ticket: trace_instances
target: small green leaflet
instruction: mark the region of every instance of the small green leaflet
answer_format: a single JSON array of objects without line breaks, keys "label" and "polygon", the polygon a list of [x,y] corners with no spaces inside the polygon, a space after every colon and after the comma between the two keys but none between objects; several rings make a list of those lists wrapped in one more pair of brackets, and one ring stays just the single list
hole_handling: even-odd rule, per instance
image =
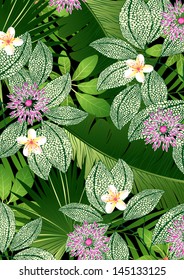
[{"label": "small green leaflet", "polygon": [[149,250],[150,246],[151,248],[152,238],[152,231],[149,230],[145,228],[138,228],[137,232],[139,236],[144,242]]},{"label": "small green leaflet", "polygon": [[180,60],[180,57],[184,55],[181,54],[175,54],[177,55],[173,55],[169,56],[165,64],[168,66],[171,66],[172,65],[179,60]]},{"label": "small green leaflet", "polygon": [[182,215],[184,215],[184,204],[182,204],[178,206],[171,209],[159,219],[154,229],[153,234],[152,240],[152,244],[160,244],[165,243],[168,235],[168,229],[172,227],[173,227],[173,221],[176,220],[181,219]]},{"label": "small green leaflet", "polygon": [[40,41],[39,41],[36,46],[30,58],[28,66],[31,78],[32,78],[33,82],[34,82],[38,85],[44,83],[49,76],[52,70],[53,65],[53,61],[52,54],[48,47],[43,43]]},{"label": "small green leaflet", "polygon": [[130,220],[139,218],[151,212],[155,207],[159,201],[164,192],[165,191],[154,189],[147,189],[137,194],[131,199],[130,199],[124,212],[124,219],[126,220]]},{"label": "small green leaflet", "polygon": [[146,53],[154,57],[160,57],[162,52],[162,44],[157,44],[151,47],[146,49]]},{"label": "small green leaflet", "polygon": [[39,155],[31,154],[28,158],[28,163],[30,168],[36,175],[45,180],[48,180],[48,178],[52,165],[48,160],[44,154],[42,153]]},{"label": "small green leaflet", "polygon": [[135,85],[128,87],[119,93],[114,99],[111,106],[110,115],[111,119],[116,127],[119,129],[123,129],[121,128],[130,121],[137,113],[140,107],[141,103],[141,93],[139,85]]},{"label": "small green leaflet", "polygon": [[46,251],[40,248],[28,248],[30,249],[26,249],[16,254],[13,258],[15,260],[54,260],[54,259],[53,255]]},{"label": "small green leaflet", "polygon": [[102,221],[102,218],[100,214],[93,208],[91,206],[79,203],[71,203],[69,204],[64,206],[59,209],[62,213],[66,215],[72,219],[78,222],[82,222],[86,221],[89,223],[98,222]]},{"label": "small green leaflet", "polygon": [[179,140],[177,141],[179,142],[177,146],[178,147],[173,147],[173,153],[172,155],[175,162],[177,166],[183,174],[184,172],[184,141],[181,142],[181,144]]},{"label": "small green leaflet", "polygon": [[8,196],[10,192],[12,184],[12,182],[11,178],[9,174],[2,164],[0,164],[0,197],[3,202]]},{"label": "small green leaflet", "polygon": [[90,75],[92,73],[96,66],[98,61],[98,57],[97,55],[93,55],[93,56],[88,57],[82,60],[79,64],[73,75],[72,80],[74,81],[78,81],[84,79]]},{"label": "small green leaflet", "polygon": [[162,52],[161,56],[163,57],[165,56],[169,56],[182,53],[184,52],[184,46],[183,42],[179,39],[177,39],[173,41],[168,37],[164,40],[163,49],[162,47]]},{"label": "small green leaflet", "polygon": [[126,243],[123,239],[119,234],[115,232],[115,233],[112,234],[110,238],[109,244],[108,246],[110,250],[105,253],[106,259],[109,260],[128,260],[129,258],[129,251],[128,247]]},{"label": "small green leaflet", "polygon": [[58,62],[59,68],[61,72],[63,75],[68,73],[70,72],[71,64],[69,57],[68,57],[66,52],[63,50],[61,53],[59,59],[58,57]]},{"label": "small green leaflet", "polygon": [[80,90],[85,93],[93,95],[97,95],[101,94],[105,92],[104,90],[100,91],[97,90],[97,86],[98,78],[95,78],[91,80],[90,81],[81,83],[77,85],[79,90]]},{"label": "small green leaflet", "polygon": [[2,253],[6,251],[6,250],[10,244],[15,233],[15,219],[14,214],[10,207],[0,202],[0,250]]}]

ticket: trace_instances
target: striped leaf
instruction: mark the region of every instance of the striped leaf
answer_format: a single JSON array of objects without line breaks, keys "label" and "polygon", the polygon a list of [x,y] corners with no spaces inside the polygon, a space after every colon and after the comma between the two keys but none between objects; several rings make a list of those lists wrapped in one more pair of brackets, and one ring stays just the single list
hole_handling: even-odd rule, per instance
[{"label": "striped leaf", "polygon": [[183,174],[184,172],[184,141],[182,141],[177,147],[173,147],[173,158],[177,166]]},{"label": "striped leaf", "polygon": [[69,74],[66,74],[54,80],[46,85],[44,89],[45,90],[45,94],[44,96],[50,99],[50,101],[47,105],[48,108],[51,108],[60,105],[63,101],[68,95],[71,90],[71,78]]},{"label": "striped leaf", "polygon": [[126,220],[130,220],[139,218],[151,212],[155,207],[159,201],[164,192],[165,191],[154,189],[148,189],[141,192],[136,195],[131,199],[130,199],[124,212],[124,219]]},{"label": "striped leaf", "polygon": [[129,44],[121,40],[113,38],[103,38],[99,39],[90,44],[90,46],[97,50],[97,51],[110,58],[123,60],[130,59],[134,59],[137,57],[137,53],[135,49]]},{"label": "striped leaf", "polygon": [[184,46],[183,42],[179,39],[172,41],[174,40],[171,40],[168,36],[164,41],[162,49],[162,53],[161,55],[162,57],[167,56],[169,56],[182,53],[184,52]]},{"label": "striped leaf", "polygon": [[47,115],[46,113],[47,118],[60,125],[67,125],[65,126],[71,125],[75,125],[83,121],[88,115],[87,113],[80,110],[76,108],[68,106],[61,106],[63,107],[54,108],[48,111]]},{"label": "striped leaf", "polygon": [[22,87],[23,83],[27,82],[28,84],[32,84],[32,81],[28,71],[26,69],[22,68],[21,70],[14,75],[12,76],[8,79],[9,81],[10,86],[13,88],[15,86],[17,86]]},{"label": "striped leaf", "polygon": [[124,38],[125,38],[133,45],[138,48],[143,49],[144,49],[147,41],[150,35],[150,33],[152,25],[152,20],[150,12],[148,7],[144,1],[145,0],[126,0],[126,1],[121,10],[119,18],[120,26],[121,31]]},{"label": "striped leaf", "polygon": [[32,49],[31,38],[29,34],[27,33],[19,37],[25,42],[20,46],[15,48],[15,50],[14,55],[7,55],[6,52],[2,51],[0,53],[0,66],[1,64],[0,71],[0,80],[11,77],[12,76],[20,70],[27,62],[31,54]]},{"label": "striped leaf", "polygon": [[41,231],[42,225],[42,219],[40,218],[37,219],[28,223],[21,228],[15,235],[11,243],[10,248],[11,251],[15,251],[23,249],[31,245],[36,238],[37,238]]},{"label": "striped leaf", "polygon": [[100,214],[93,208],[91,206],[79,203],[71,203],[69,204],[64,206],[59,209],[62,213],[74,220],[78,222],[82,222],[86,221],[89,223],[98,222],[102,221],[102,218]]},{"label": "striped leaf", "polygon": [[20,149],[21,145],[17,143],[17,138],[22,135],[25,135],[26,131],[26,125],[25,123],[21,124],[17,122],[15,122],[7,127],[2,133],[0,136],[0,158],[6,157],[10,156],[14,154]]},{"label": "striped leaf", "polygon": [[50,74],[52,70],[53,65],[53,61],[52,54],[48,47],[43,43],[40,41],[39,41],[36,46],[30,58],[28,66],[31,77],[33,81],[34,82],[38,85],[44,83]]},{"label": "striped leaf", "polygon": [[6,250],[9,246],[15,233],[15,219],[14,214],[10,207],[0,202],[0,250],[2,253],[6,251]]},{"label": "striped leaf", "polygon": [[98,79],[97,89],[99,90],[103,90],[113,88],[115,88],[126,84],[133,80],[133,78],[125,78],[124,75],[125,70],[129,69],[128,68],[125,63],[124,61],[120,61],[111,65],[101,72]]},{"label": "striped leaf", "polygon": [[137,113],[140,107],[141,103],[141,93],[139,85],[135,85],[128,87],[119,93],[114,99],[111,106],[110,115],[112,121],[117,128],[120,129],[132,119]]},{"label": "striped leaf", "polygon": [[54,260],[54,259],[53,255],[46,251],[40,248],[28,248],[30,249],[26,249],[16,254],[13,258],[15,260]]},{"label": "striped leaf", "polygon": [[152,239],[152,244],[160,244],[165,243],[166,240],[168,235],[168,229],[172,227],[173,225],[173,221],[181,218],[182,215],[184,215],[184,204],[182,204],[178,206],[171,209],[159,219],[154,229]]},{"label": "striped leaf", "polygon": [[129,251],[128,247],[126,243],[123,239],[119,234],[115,232],[111,235],[110,240],[108,246],[110,250],[105,253],[106,259],[107,260],[128,260],[129,258]]},{"label": "striped leaf", "polygon": [[168,96],[167,88],[164,82],[164,81],[156,71],[153,71],[147,75],[145,81],[142,85],[141,87],[142,97],[144,102],[146,106],[153,104],[157,104],[158,102],[167,101],[167,94]]},{"label": "striped leaf", "polygon": [[71,144],[68,138],[63,129],[58,126],[47,121],[43,123],[42,128],[42,135],[46,137],[47,141],[45,145],[44,144],[42,149],[44,154],[50,163],[61,171],[66,172],[70,164],[72,155],[72,149]]}]

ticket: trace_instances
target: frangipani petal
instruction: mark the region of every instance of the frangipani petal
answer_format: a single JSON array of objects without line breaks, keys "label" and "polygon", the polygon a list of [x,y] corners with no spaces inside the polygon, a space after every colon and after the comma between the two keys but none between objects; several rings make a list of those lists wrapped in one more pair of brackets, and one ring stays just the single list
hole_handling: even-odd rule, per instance
[{"label": "frangipani petal", "polygon": [[35,154],[41,154],[42,152],[42,150],[40,146],[35,146],[35,148],[31,151]]},{"label": "frangipani petal", "polygon": [[144,73],[142,72],[138,72],[138,74],[137,72],[135,76],[137,81],[141,83],[143,83],[145,79]]},{"label": "frangipani petal", "polygon": [[144,64],[144,56],[141,54],[139,54],[136,59],[136,64],[140,65],[141,66],[145,65]]},{"label": "frangipani petal", "polygon": [[108,214],[112,213],[115,208],[115,203],[110,203],[109,201],[106,205],[105,210],[107,214],[108,212]]},{"label": "frangipani petal", "polygon": [[127,198],[129,194],[130,193],[126,190],[122,191],[120,193],[120,199],[123,200]]},{"label": "frangipani petal", "polygon": [[105,194],[101,196],[101,200],[104,202],[108,202],[110,198],[109,194]]},{"label": "frangipani petal", "polygon": [[136,61],[131,59],[126,60],[125,62],[128,67],[132,67],[136,65]]},{"label": "frangipani petal", "polygon": [[26,143],[28,139],[26,136],[21,136],[17,138],[17,142],[22,145],[26,144]]},{"label": "frangipani petal", "polygon": [[7,34],[1,31],[0,32],[0,39],[4,38],[6,35]]},{"label": "frangipani petal", "polygon": [[126,78],[130,78],[135,76],[137,72],[132,68],[130,68],[124,71],[124,77]]},{"label": "frangipani petal", "polygon": [[153,71],[153,66],[151,65],[144,65],[143,70],[144,73],[149,73]]},{"label": "frangipani petal", "polygon": [[9,27],[7,31],[7,36],[13,38],[14,38],[15,34],[15,29],[13,27]]},{"label": "frangipani petal", "polygon": [[19,38],[15,38],[13,41],[13,45],[16,46],[21,46],[23,44],[23,40]]},{"label": "frangipani petal", "polygon": [[114,185],[110,185],[109,184],[108,189],[110,195],[114,194],[114,195],[118,193],[116,192],[118,192],[116,187]]},{"label": "frangipani petal", "polygon": [[33,129],[29,129],[28,132],[28,139],[35,139],[36,137],[36,131]]},{"label": "frangipani petal", "polygon": [[6,45],[4,48],[5,51],[7,55],[13,55],[15,50],[14,46],[13,45],[13,44],[9,45]]},{"label": "frangipani petal", "polygon": [[3,49],[6,45],[4,41],[2,40],[0,40],[0,49]]},{"label": "frangipani petal", "polygon": [[41,146],[39,145],[44,145],[46,142],[46,137],[45,136],[42,136],[38,137],[35,139],[38,145]]},{"label": "frangipani petal", "polygon": [[119,210],[125,210],[126,209],[126,205],[123,201],[119,200],[116,204],[116,208]]}]

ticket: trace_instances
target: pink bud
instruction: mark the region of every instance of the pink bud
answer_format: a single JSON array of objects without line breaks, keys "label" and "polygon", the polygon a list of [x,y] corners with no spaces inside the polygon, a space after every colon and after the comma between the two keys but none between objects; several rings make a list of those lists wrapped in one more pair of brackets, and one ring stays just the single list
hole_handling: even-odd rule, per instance
[{"label": "pink bud", "polygon": [[180,18],[178,18],[178,23],[180,24],[184,24],[184,18],[182,17]]}]

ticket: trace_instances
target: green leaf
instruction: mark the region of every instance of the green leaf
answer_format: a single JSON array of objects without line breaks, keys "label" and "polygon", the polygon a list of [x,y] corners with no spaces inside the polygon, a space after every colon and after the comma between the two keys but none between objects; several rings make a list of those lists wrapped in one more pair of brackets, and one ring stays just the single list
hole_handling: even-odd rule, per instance
[{"label": "green leaf", "polygon": [[42,225],[42,219],[40,218],[37,219],[28,223],[21,228],[15,235],[11,243],[10,248],[11,251],[17,251],[25,248],[30,246],[33,242],[37,238],[41,231]]},{"label": "green leaf", "polygon": [[115,232],[111,235],[109,243],[109,246],[108,246],[110,250],[106,252],[106,259],[111,260],[128,260],[129,258],[129,251],[128,247],[126,243],[123,239],[119,234]]},{"label": "green leaf", "polygon": [[168,229],[172,227],[173,227],[173,221],[181,218],[182,215],[184,215],[184,204],[182,204],[178,206],[171,209],[159,219],[154,229],[153,234],[152,240],[152,244],[158,244],[165,243],[168,235]]},{"label": "green leaf", "polygon": [[70,72],[71,64],[69,57],[68,57],[66,52],[64,51],[62,51],[60,55],[62,55],[58,58],[58,62],[60,71],[63,75],[68,73]]},{"label": "green leaf", "polygon": [[114,88],[125,85],[126,84],[133,80],[133,78],[129,78],[129,79],[124,77],[124,71],[128,69],[124,61],[120,61],[115,63],[114,63],[108,67],[103,71],[101,73],[98,79],[97,89],[99,90],[103,90],[107,89]]},{"label": "green leaf", "polygon": [[183,82],[184,67],[184,58],[182,54],[180,54],[180,56],[178,60],[177,61],[176,66],[179,77],[179,79]]},{"label": "green leaf", "polygon": [[114,99],[112,103],[110,112],[110,116],[114,124],[118,129],[122,129],[122,127],[130,121],[137,113],[140,107],[141,103],[141,93],[139,85],[135,85],[128,87],[119,93]]},{"label": "green leaf", "polygon": [[143,49],[144,49],[147,41],[150,35],[150,33],[152,22],[151,15],[148,7],[144,1],[145,0],[126,0],[126,1],[121,10],[119,19],[120,23],[120,27],[123,37],[128,40],[131,44],[138,48]]},{"label": "green leaf", "polygon": [[0,202],[0,250],[2,253],[6,251],[6,250],[10,244],[15,233],[15,219],[14,214],[10,207]]},{"label": "green leaf", "polygon": [[15,260],[54,260],[54,259],[53,255],[46,251],[40,248],[28,248],[30,249],[26,249],[16,254],[13,258]]},{"label": "green leaf", "polygon": [[9,83],[12,88],[15,86],[17,86],[21,88],[23,85],[23,83],[27,82],[28,84],[32,84],[32,81],[28,71],[26,69],[22,68],[21,70],[14,75],[9,78]]},{"label": "green leaf", "polygon": [[153,46],[147,49],[146,48],[146,52],[149,56],[150,55],[154,57],[160,57],[162,52],[162,44],[157,44]]},{"label": "green leaf", "polygon": [[71,79],[70,74],[66,74],[54,80],[46,85],[44,89],[45,91],[45,97],[50,99],[50,101],[47,105],[47,106],[49,109],[56,106],[61,104],[63,101],[68,95],[71,90]]},{"label": "green leaf", "polygon": [[105,100],[101,98],[91,96],[87,94],[84,94],[76,93],[76,96],[78,101],[83,109],[87,112],[91,114],[96,116],[97,117],[105,117],[109,116],[110,112],[110,107],[109,103]]},{"label": "green leaf", "polygon": [[145,255],[143,256],[138,258],[137,260],[155,260],[155,258],[153,256],[149,255]]},{"label": "green leaf", "polygon": [[68,106],[62,106],[60,107],[54,108],[52,109],[46,114],[47,118],[60,125],[75,125],[79,123],[84,120],[87,116],[88,114],[76,108]]},{"label": "green leaf", "polygon": [[179,140],[178,140],[179,142],[177,146],[175,147],[173,147],[173,158],[175,162],[175,163],[182,173],[184,173],[184,141],[181,142],[181,144]]},{"label": "green leaf", "polygon": [[175,54],[177,55],[173,55],[169,56],[165,64],[167,65],[165,66],[169,66],[168,67],[174,64],[174,63],[180,59],[180,54]]},{"label": "green leaf", "polygon": [[59,209],[62,213],[66,215],[72,219],[78,222],[82,222],[86,221],[89,223],[98,222],[102,221],[102,218],[100,214],[93,208],[91,206],[79,203],[71,203],[69,204],[64,206]]},{"label": "green leaf", "polygon": [[45,44],[40,41],[39,41],[36,46],[29,60],[28,68],[29,68],[30,75],[33,81],[34,82],[38,85],[44,83],[49,76],[52,70],[53,62],[52,54],[49,49]]},{"label": "green leaf", "polygon": [[168,36],[164,41],[163,48],[162,47],[162,52],[161,56],[163,57],[165,56],[169,56],[182,53],[183,51],[184,53],[184,47],[183,42],[179,39],[173,40],[175,41],[171,40]]},{"label": "green leaf", "polygon": [[23,34],[25,35],[20,36],[21,40],[22,38],[24,42],[21,46],[15,48],[15,50],[14,55],[7,55],[6,52],[1,50],[0,55],[0,66],[1,64],[0,73],[0,80],[11,77],[12,76],[16,74],[27,62],[31,54],[32,48],[31,42],[31,38],[29,34],[27,33]]},{"label": "green leaf", "polygon": [[20,148],[20,144],[17,143],[17,138],[20,136],[25,134],[26,130],[26,125],[25,123],[21,124],[17,122],[16,122],[12,124],[11,124],[4,130],[0,136],[0,157],[7,157],[12,155],[16,153]]},{"label": "green leaf", "polygon": [[146,190],[145,190],[137,194],[131,199],[130,199],[124,212],[124,219],[126,220],[130,220],[139,218],[151,212],[155,207],[159,201],[164,192],[164,191],[161,190],[150,189]]},{"label": "green leaf", "polygon": [[158,102],[167,101],[168,91],[167,93],[167,88],[164,82],[164,81],[156,71],[153,71],[147,75],[145,81],[142,85],[141,87],[142,97],[144,102],[146,106],[148,106],[152,104],[157,104]]},{"label": "green leaf", "polygon": [[151,245],[152,241],[152,232],[148,230],[145,228],[138,228],[137,230],[139,237],[143,240],[147,247],[149,249]]},{"label": "green leaf", "polygon": [[80,90],[85,93],[93,95],[98,95],[103,93],[106,91],[99,91],[97,90],[97,86],[98,78],[97,78],[90,80],[91,81],[81,83],[77,85],[79,89]]},{"label": "green leaf", "polygon": [[122,40],[120,40],[112,38],[101,38],[91,43],[90,46],[97,50],[97,51],[110,58],[123,60],[130,59],[134,59],[137,57],[137,53],[135,49],[129,44],[125,42]]},{"label": "green leaf", "polygon": [[6,199],[10,193],[11,187],[12,186],[12,182],[11,178],[9,174],[2,164],[0,164],[0,197],[2,201]]},{"label": "green leaf", "polygon": [[93,55],[93,56],[88,57],[82,60],[79,64],[73,75],[72,80],[74,81],[78,81],[84,79],[90,75],[92,73],[96,66],[98,61],[98,57],[97,55]]},{"label": "green leaf", "polygon": [[39,155],[31,154],[28,158],[28,163],[30,168],[36,175],[45,180],[48,180],[48,178],[52,165],[45,156],[44,152]]}]

